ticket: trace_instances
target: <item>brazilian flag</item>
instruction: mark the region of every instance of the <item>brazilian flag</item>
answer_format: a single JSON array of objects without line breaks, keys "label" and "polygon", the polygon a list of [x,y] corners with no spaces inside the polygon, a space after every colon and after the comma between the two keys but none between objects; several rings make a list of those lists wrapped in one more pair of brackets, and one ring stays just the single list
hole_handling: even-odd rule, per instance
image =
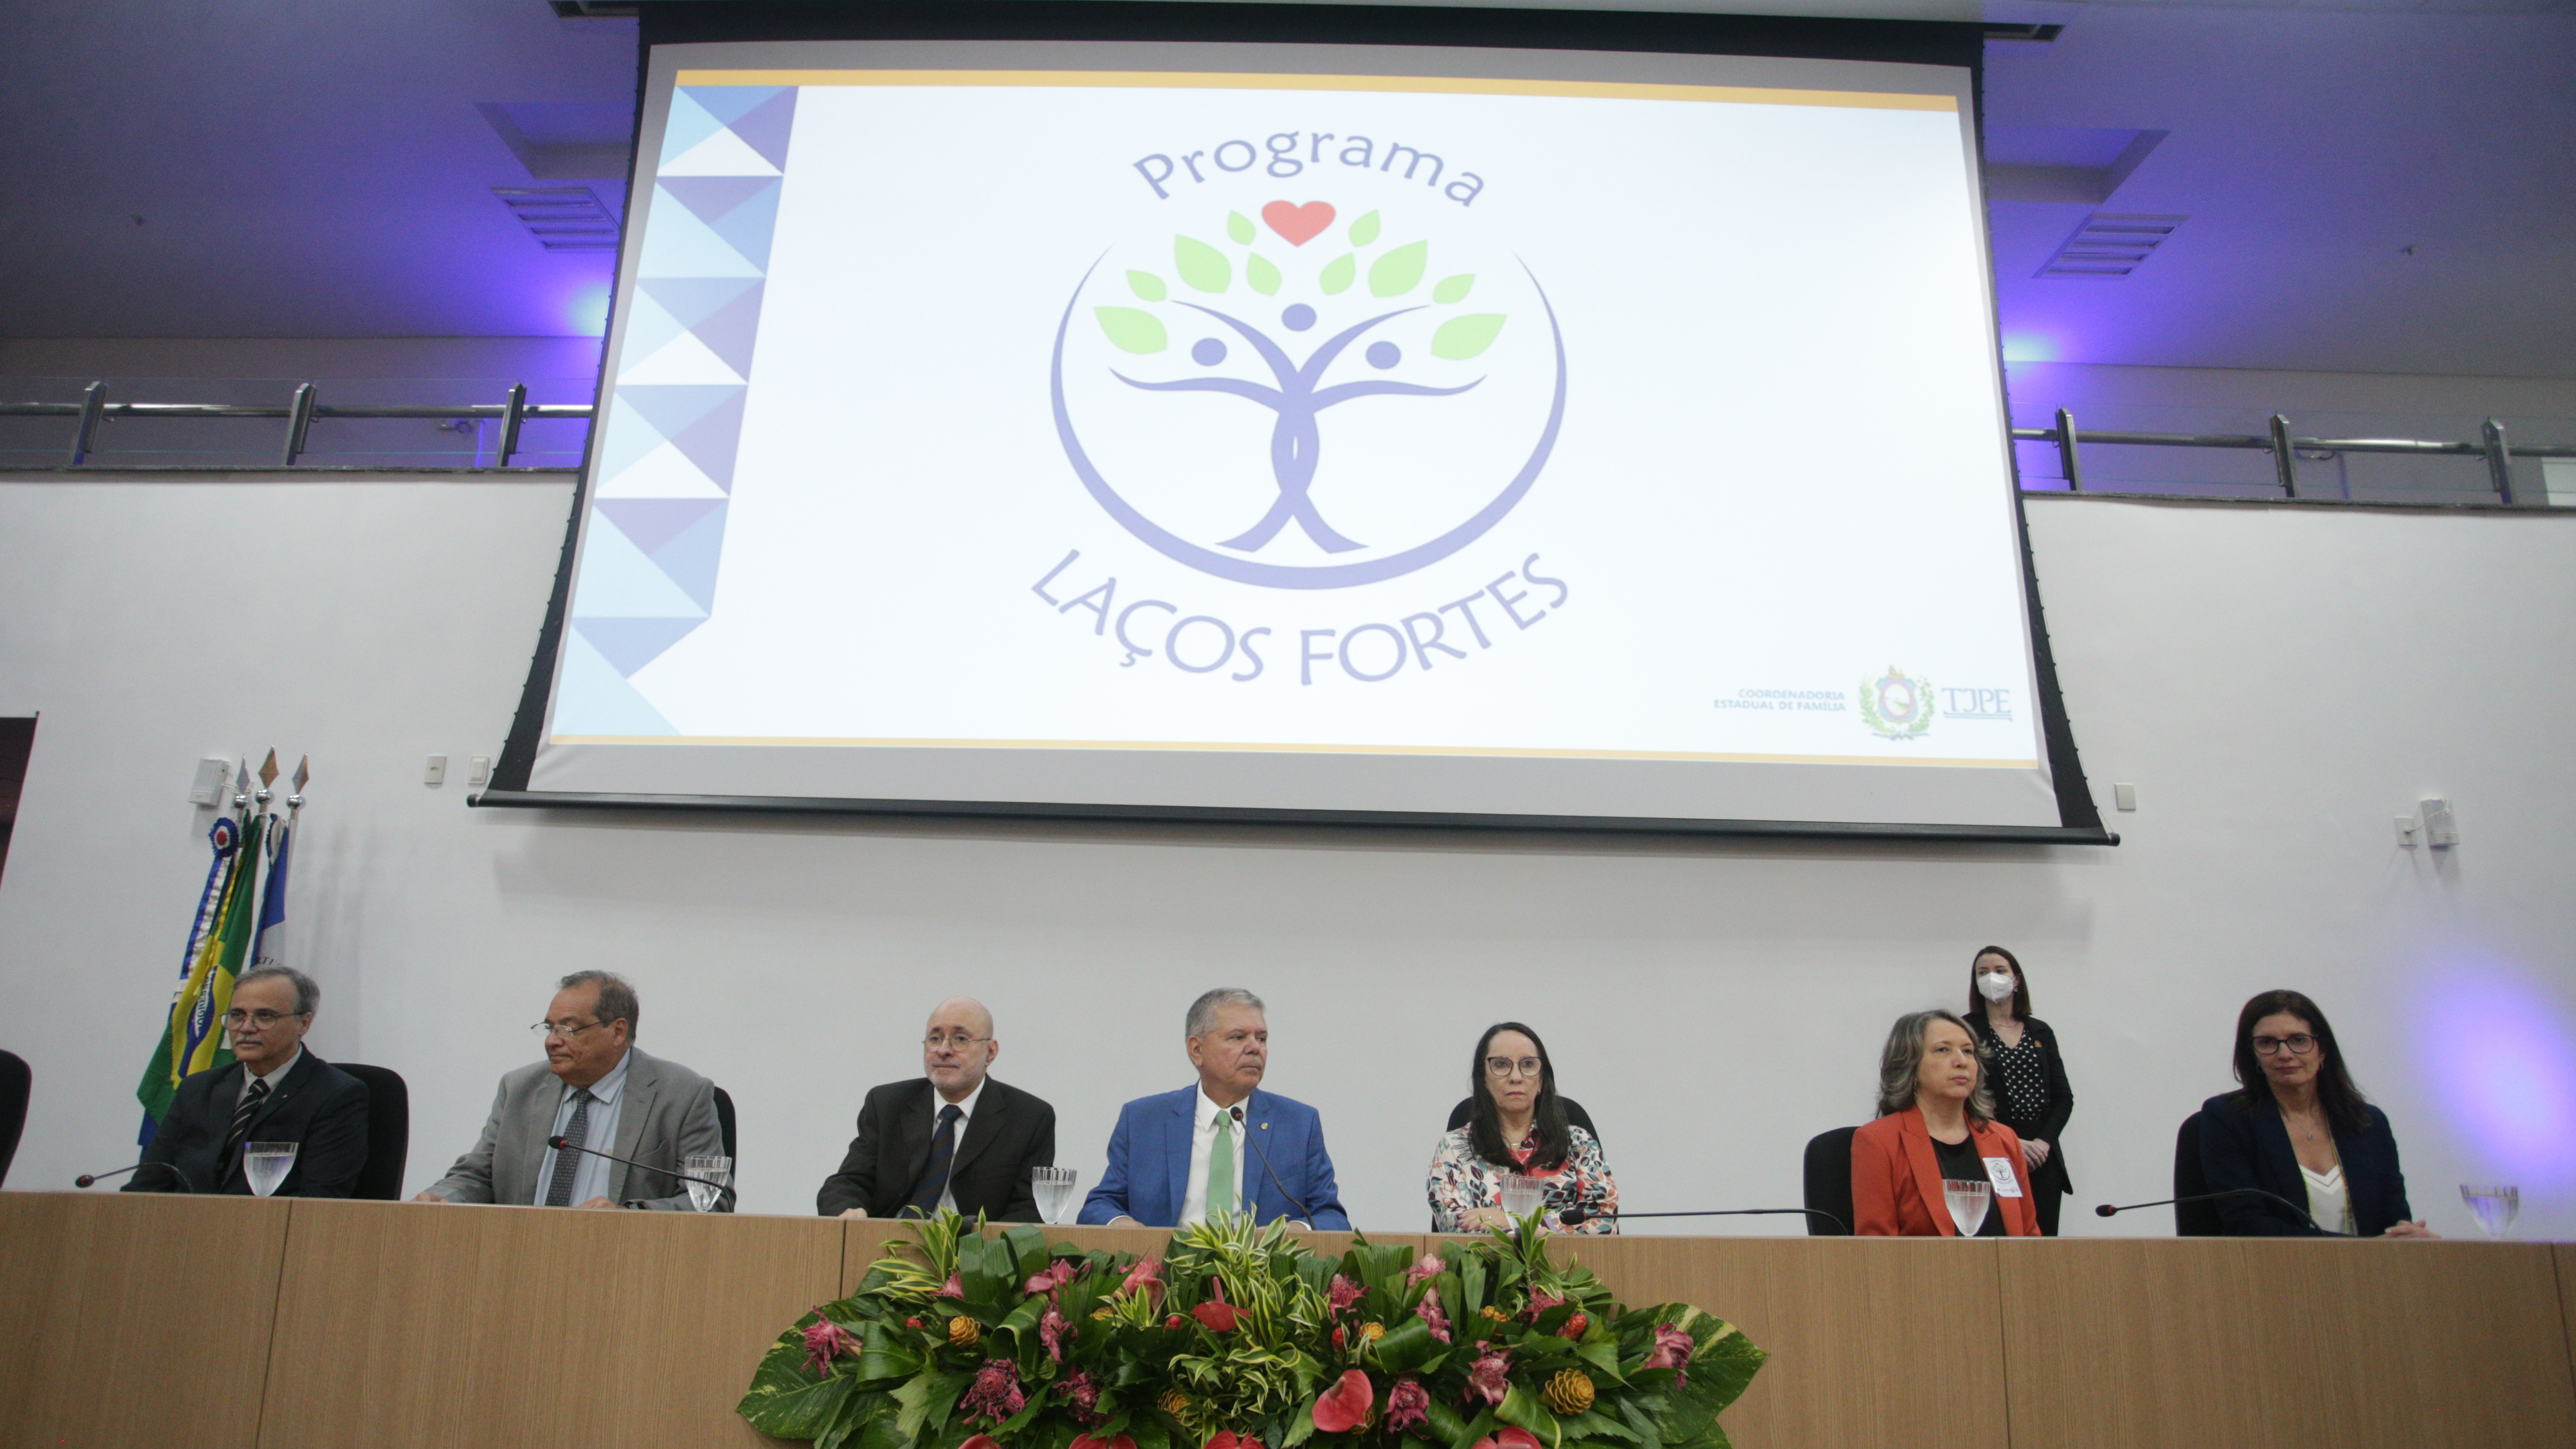
[{"label": "brazilian flag", "polygon": [[232,1062],[220,1022],[229,1005],[234,982],[246,963],[258,914],[257,873],[265,818],[254,813],[238,824],[226,818],[211,832],[217,857],[208,881],[183,978],[165,1020],[163,1033],[136,1091],[146,1113],[139,1140],[147,1148],[183,1077]]}]

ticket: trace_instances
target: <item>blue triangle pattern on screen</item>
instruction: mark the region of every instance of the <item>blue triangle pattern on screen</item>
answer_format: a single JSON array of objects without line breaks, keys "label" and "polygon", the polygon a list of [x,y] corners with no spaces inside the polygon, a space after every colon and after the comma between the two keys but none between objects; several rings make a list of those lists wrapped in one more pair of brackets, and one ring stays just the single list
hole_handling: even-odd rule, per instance
[{"label": "blue triangle pattern on screen", "polygon": [[[727,509],[797,95],[792,86],[692,86],[675,89],[659,156],[666,173],[656,183],[636,271],[636,289],[623,330],[592,504],[566,648],[580,657],[564,671],[564,712],[646,728],[571,732],[675,732],[632,681],[634,675],[704,622],[714,607]],[[595,708],[573,705],[572,696],[600,695]]]}]

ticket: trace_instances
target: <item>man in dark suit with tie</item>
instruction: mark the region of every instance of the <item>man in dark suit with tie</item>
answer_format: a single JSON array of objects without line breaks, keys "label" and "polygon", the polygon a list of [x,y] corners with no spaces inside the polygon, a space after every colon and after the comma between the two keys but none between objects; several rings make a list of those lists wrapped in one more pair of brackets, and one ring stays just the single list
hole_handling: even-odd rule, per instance
[{"label": "man in dark suit with tie", "polygon": [[349,1197],[367,1158],[368,1088],[299,1045],[318,1007],[319,988],[308,976],[288,968],[268,965],[244,973],[236,982],[223,1020],[235,1061],[183,1079],[135,1174],[122,1190],[251,1194],[240,1150],[247,1141],[297,1143],[298,1151],[273,1196]]},{"label": "man in dark suit with tie", "polygon": [[878,1086],[867,1093],[845,1161],[818,1191],[818,1212],[824,1216],[887,1217],[952,1208],[971,1220],[979,1213],[994,1222],[1038,1222],[1030,1168],[1053,1165],[1055,1113],[1046,1101],[988,1077],[999,1050],[990,1012],[974,999],[956,998],[941,1003],[928,1020],[924,1041],[924,1078]]}]

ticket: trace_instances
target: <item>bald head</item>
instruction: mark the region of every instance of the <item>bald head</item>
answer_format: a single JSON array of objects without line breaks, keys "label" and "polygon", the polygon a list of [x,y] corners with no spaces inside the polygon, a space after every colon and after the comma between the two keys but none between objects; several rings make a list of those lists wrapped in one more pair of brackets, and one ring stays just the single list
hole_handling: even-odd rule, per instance
[{"label": "bald head", "polygon": [[924,1072],[945,1101],[959,1102],[979,1088],[998,1054],[990,1011],[973,998],[957,997],[942,1001],[931,1014],[924,1033]]}]

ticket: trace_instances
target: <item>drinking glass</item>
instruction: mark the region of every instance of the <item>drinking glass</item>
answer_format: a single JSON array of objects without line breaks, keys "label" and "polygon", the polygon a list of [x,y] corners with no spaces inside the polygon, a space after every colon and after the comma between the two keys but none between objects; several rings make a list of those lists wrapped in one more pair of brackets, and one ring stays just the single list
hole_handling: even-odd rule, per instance
[{"label": "drinking glass", "polygon": [[295,1142],[248,1142],[243,1145],[242,1166],[249,1185],[254,1193],[261,1197],[271,1196],[291,1170],[300,1145]]},{"label": "drinking glass", "polygon": [[689,1178],[702,1178],[708,1181],[687,1181],[686,1185],[693,1208],[700,1213],[713,1212],[724,1194],[723,1189],[731,1186],[733,1159],[723,1155],[692,1155],[683,1157],[681,1172]]},{"label": "drinking glass", "polygon": [[1991,1185],[1988,1181],[1945,1179],[1942,1185],[1948,1210],[1961,1238],[1973,1238],[1979,1233],[1991,1205]]},{"label": "drinking glass", "polygon": [[1042,1222],[1059,1225],[1067,1222],[1067,1213],[1074,1204],[1079,1172],[1071,1168],[1040,1166],[1031,1169],[1033,1194]]},{"label": "drinking glass", "polygon": [[2501,1239],[2508,1230],[2518,1213],[2519,1191],[2516,1185],[2463,1185],[2459,1188],[2463,1198],[2474,1214],[2481,1228],[2490,1239]]},{"label": "drinking glass", "polygon": [[1516,1219],[1524,1218],[1536,1210],[1544,1195],[1545,1187],[1542,1178],[1511,1172],[1503,1177],[1500,1192],[1501,1206],[1506,1214]]}]

